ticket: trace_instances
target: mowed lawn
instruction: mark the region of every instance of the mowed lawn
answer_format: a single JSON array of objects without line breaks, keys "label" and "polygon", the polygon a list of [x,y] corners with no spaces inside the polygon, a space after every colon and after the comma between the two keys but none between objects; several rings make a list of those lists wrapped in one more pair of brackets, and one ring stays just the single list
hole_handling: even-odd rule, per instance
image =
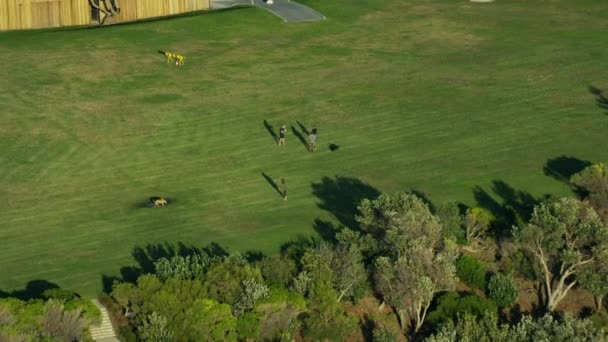
[{"label": "mowed lawn", "polygon": [[[608,161],[608,110],[600,107],[589,86],[608,90],[608,4],[603,0],[499,0],[491,4],[474,4],[464,0],[306,0],[306,4],[326,15],[328,20],[316,23],[288,24],[259,9],[238,9],[139,24],[90,29],[0,33],[0,291],[23,290],[29,281],[44,280],[93,297],[102,289],[102,275],[119,276],[121,267],[138,265],[132,254],[134,248],[167,243],[202,247],[214,242],[232,252],[253,250],[268,254],[278,253],[281,245],[301,235],[310,236],[328,226],[349,222],[359,198],[379,192],[418,191],[435,204],[454,200],[474,207],[487,194],[499,203],[547,194],[570,195],[570,187],[544,172],[546,164],[567,169],[582,163]],[[308,153],[290,126],[306,138],[298,121],[308,130],[315,123],[319,129],[318,152]],[[185,68],[166,65],[158,50],[176,51],[186,56]],[[278,148],[264,123],[266,119],[276,134],[283,123],[288,126],[287,146]],[[150,196],[166,196],[171,202],[164,210],[141,207]],[[285,176],[289,199],[284,202],[262,173],[278,184]],[[335,152],[328,149],[329,143],[340,146]]]}]

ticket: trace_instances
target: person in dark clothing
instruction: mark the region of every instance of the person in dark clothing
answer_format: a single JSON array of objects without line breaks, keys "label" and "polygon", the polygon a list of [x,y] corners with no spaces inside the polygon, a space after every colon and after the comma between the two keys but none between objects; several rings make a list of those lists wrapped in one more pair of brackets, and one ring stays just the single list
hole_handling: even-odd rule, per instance
[{"label": "person in dark clothing", "polygon": [[285,145],[285,135],[287,130],[285,125],[284,125],[280,128],[279,133],[279,137],[278,144],[281,145]]}]

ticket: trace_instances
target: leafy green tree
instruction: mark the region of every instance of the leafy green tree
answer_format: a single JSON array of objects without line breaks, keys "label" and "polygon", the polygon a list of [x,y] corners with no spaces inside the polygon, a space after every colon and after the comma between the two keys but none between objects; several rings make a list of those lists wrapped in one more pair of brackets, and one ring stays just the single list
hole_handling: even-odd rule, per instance
[{"label": "leafy green tree", "polygon": [[443,325],[437,333],[424,340],[427,342],[510,342],[509,335],[509,329],[507,325],[499,325],[496,314],[491,312],[488,312],[480,317],[469,313],[461,313],[456,321],[450,320],[447,324]]},{"label": "leafy green tree", "polygon": [[486,280],[487,268],[485,264],[473,257],[467,255],[463,255],[457,259],[455,264],[456,268],[456,273],[459,279],[468,285],[479,289],[485,292],[487,283]]},{"label": "leafy green tree", "polygon": [[265,280],[271,284],[278,286],[288,287],[297,270],[296,263],[292,259],[282,256],[265,257],[258,265]]},{"label": "leafy green tree", "polygon": [[488,313],[497,313],[497,305],[491,300],[471,294],[462,295],[452,292],[448,292],[439,297],[437,304],[433,311],[428,314],[427,321],[432,328],[437,328],[449,321],[457,318],[461,314],[466,313],[471,314],[477,317],[481,317]]},{"label": "leafy green tree", "polygon": [[588,167],[571,177],[571,182],[588,193],[587,199],[596,210],[602,219],[604,223],[608,225],[608,165],[600,163]]},{"label": "leafy green tree", "polygon": [[533,254],[543,273],[546,296],[546,309],[551,312],[567,294],[570,289],[579,282],[573,276],[577,275],[583,267],[594,262],[597,257],[597,253],[605,248],[608,240],[608,229],[602,223],[595,211],[577,200],[568,198],[564,198],[541,204],[535,207],[530,222],[523,227],[516,228],[514,232],[515,239],[520,246]]},{"label": "leafy green tree", "polygon": [[247,279],[243,281],[243,287],[240,298],[237,303],[233,306],[233,312],[238,316],[240,316],[247,311],[253,309],[256,303],[261,300],[267,297],[270,293],[270,289],[265,284],[256,282],[256,279]]},{"label": "leafy green tree", "polygon": [[137,330],[140,340],[146,342],[168,342],[172,341],[172,334],[169,330],[167,326],[167,319],[153,311],[152,313],[146,316],[146,317],[137,328]]},{"label": "leafy green tree", "polygon": [[488,231],[491,225],[495,220],[494,216],[487,210],[482,208],[469,208],[466,212],[464,220],[465,232],[467,242],[470,244],[474,241],[478,241],[482,240],[487,237]]},{"label": "leafy green tree", "polygon": [[379,257],[376,261],[374,280],[376,289],[397,312],[402,329],[406,329],[407,325],[406,316],[409,317],[412,329],[416,334],[422,326],[428,309],[435,295],[440,292],[453,289],[456,281],[454,262],[457,255],[456,246],[452,240],[444,239],[443,228],[438,220],[423,201],[414,195],[402,193],[391,196],[383,193],[375,200],[363,200],[359,208],[360,214],[357,219],[363,229],[382,241],[388,256]]},{"label": "leafy green tree", "polygon": [[214,300],[208,299],[198,299],[192,306],[191,314],[193,323],[190,328],[190,340],[207,341],[237,341],[237,318],[232,315],[231,308],[229,304],[221,304]]},{"label": "leafy green tree", "polygon": [[582,268],[580,273],[577,278],[583,288],[584,288],[591,292],[594,296],[596,304],[596,310],[600,312],[603,308],[603,301],[606,295],[608,295],[608,249],[605,249],[597,251],[595,262],[589,264]]},{"label": "leafy green tree", "polygon": [[342,340],[346,335],[354,326],[353,321],[347,318],[342,307],[338,303],[338,294],[334,287],[334,274],[326,256],[323,255],[323,250],[313,248],[306,251],[302,259],[303,272],[306,272],[308,279],[307,294],[309,311],[303,320],[304,326],[304,333],[308,336],[316,340],[322,340],[326,339],[335,340]]},{"label": "leafy green tree", "polygon": [[566,314],[561,321],[548,314],[536,320],[529,316],[524,316],[520,322],[513,328],[510,331],[509,337],[510,341],[533,342],[576,342],[599,341],[606,341],[608,337],[605,331],[597,329],[589,319],[578,319]]},{"label": "leafy green tree", "polygon": [[214,260],[202,251],[200,254],[196,254],[185,256],[174,256],[169,259],[163,257],[154,263],[157,277],[163,281],[169,278],[187,279],[202,278],[205,271]]},{"label": "leafy green tree", "polygon": [[512,275],[508,274],[496,273],[490,279],[488,286],[488,290],[490,298],[501,308],[509,307],[515,303],[518,297],[518,293],[519,293],[517,285]]},{"label": "leafy green tree", "polygon": [[207,293],[207,297],[222,303],[233,305],[241,298],[241,293],[243,289],[243,281],[251,279],[260,284],[263,284],[262,274],[258,268],[246,263],[238,262],[230,260],[213,264],[206,273],[204,283]]},{"label": "leafy green tree", "polygon": [[373,331],[373,342],[393,342],[397,341],[396,336],[392,331],[386,328],[382,327],[375,327]]},{"label": "leafy green tree", "polygon": [[460,244],[466,244],[465,230],[463,229],[464,219],[463,215],[461,215],[460,210],[457,203],[453,202],[449,202],[439,206],[436,211],[436,215],[440,221],[444,228],[444,237],[456,241]]}]

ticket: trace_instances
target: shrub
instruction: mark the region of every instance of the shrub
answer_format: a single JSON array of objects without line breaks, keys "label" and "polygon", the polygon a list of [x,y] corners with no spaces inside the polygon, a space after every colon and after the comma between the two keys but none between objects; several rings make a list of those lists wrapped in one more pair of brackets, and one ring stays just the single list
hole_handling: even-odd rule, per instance
[{"label": "shrub", "polygon": [[373,342],[394,342],[396,341],[396,337],[394,333],[390,330],[384,327],[375,327],[373,331]]},{"label": "shrub", "polygon": [[465,283],[470,286],[475,287],[483,291],[487,290],[486,289],[486,275],[487,271],[486,267],[482,262],[478,260],[473,257],[464,255],[460,257],[456,262],[456,268],[457,276]]},{"label": "shrub", "polygon": [[589,318],[595,327],[599,330],[608,328],[608,313],[607,313],[603,311],[598,311],[589,317]]},{"label": "shrub", "polygon": [[239,340],[258,340],[260,333],[260,314],[253,312],[246,313],[237,320],[237,328],[238,336]]},{"label": "shrub", "polygon": [[516,302],[518,295],[518,289],[515,281],[513,277],[509,274],[495,273],[491,278],[488,284],[488,289],[490,298],[501,308],[508,307],[512,305]]},{"label": "shrub", "polygon": [[456,293],[451,292],[445,294],[439,298],[436,308],[428,314],[428,324],[435,329],[439,328],[444,323],[457,319],[458,315],[461,314],[468,313],[476,317],[482,317],[487,312],[492,313],[496,313],[497,307],[493,301],[474,295],[468,294],[470,295],[461,296]]},{"label": "shrub", "polygon": [[71,291],[59,288],[52,288],[54,289],[49,289],[44,291],[42,295],[44,299],[48,300],[49,299],[54,299],[64,303],[73,299],[79,298],[78,294],[75,293]]},{"label": "shrub", "polygon": [[121,341],[126,342],[137,342],[137,337],[133,331],[130,326],[123,326],[118,329],[118,336]]}]

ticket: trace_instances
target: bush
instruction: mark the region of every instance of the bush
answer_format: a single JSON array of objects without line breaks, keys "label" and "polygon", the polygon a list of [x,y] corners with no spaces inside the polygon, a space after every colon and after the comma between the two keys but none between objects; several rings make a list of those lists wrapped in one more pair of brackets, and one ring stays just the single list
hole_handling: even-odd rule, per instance
[{"label": "bush", "polygon": [[375,327],[373,331],[373,342],[394,342],[396,341],[396,337],[394,333],[390,330],[386,328],[382,327]]},{"label": "bush", "polygon": [[260,313],[251,312],[246,313],[237,320],[237,329],[239,340],[258,340],[260,333]]},{"label": "bush", "polygon": [[118,336],[121,341],[126,342],[137,342],[137,337],[133,331],[129,326],[123,326],[118,329]]},{"label": "bush", "polygon": [[501,308],[508,307],[512,305],[516,302],[518,295],[518,289],[516,283],[514,279],[510,274],[506,274],[496,273],[491,278],[488,284],[488,289],[490,298]]},{"label": "bush", "polygon": [[432,327],[436,329],[442,325],[450,321],[456,320],[459,314],[468,313],[476,317],[482,317],[487,312],[496,313],[497,307],[493,301],[474,295],[468,294],[470,295],[461,296],[456,293],[451,292],[441,296],[435,309],[428,314],[428,324]]},{"label": "bush", "polygon": [[599,330],[608,328],[608,313],[601,311],[597,311],[599,312],[596,312],[592,315],[589,318],[595,327]]},{"label": "bush", "polygon": [[71,291],[59,288],[52,288],[54,289],[49,289],[44,291],[42,295],[44,299],[48,300],[49,299],[54,299],[64,303],[73,299],[79,298],[78,294],[75,293]]},{"label": "bush", "polygon": [[468,285],[479,289],[485,292],[486,288],[486,279],[487,269],[485,265],[480,261],[470,256],[460,256],[456,262],[456,269],[457,275],[460,279],[462,281]]}]

